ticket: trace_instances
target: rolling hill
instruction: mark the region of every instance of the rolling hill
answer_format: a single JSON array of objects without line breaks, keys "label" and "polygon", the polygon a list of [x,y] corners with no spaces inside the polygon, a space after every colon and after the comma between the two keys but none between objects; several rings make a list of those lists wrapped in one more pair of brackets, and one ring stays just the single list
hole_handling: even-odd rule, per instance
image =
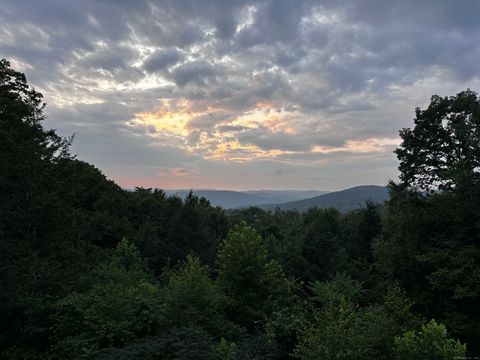
[{"label": "rolling hill", "polygon": [[[198,189],[200,190],[192,190],[195,195],[208,199],[213,206],[220,206],[226,209],[252,206],[256,206],[269,203],[281,203],[305,199],[327,193],[326,191],[310,190],[262,190],[240,191],[216,190]],[[186,189],[179,189],[177,190],[164,190],[167,195],[172,196],[177,196],[184,199],[190,191]]]},{"label": "rolling hill", "polygon": [[371,200],[378,203],[382,203],[388,199],[388,189],[382,186],[368,185],[354,187],[340,191],[333,192],[306,199],[282,203],[261,205],[257,207],[267,210],[273,210],[277,208],[284,210],[291,210],[295,209],[301,212],[303,212],[313,207],[324,208],[334,207],[343,212],[355,209],[364,206],[367,200]]}]

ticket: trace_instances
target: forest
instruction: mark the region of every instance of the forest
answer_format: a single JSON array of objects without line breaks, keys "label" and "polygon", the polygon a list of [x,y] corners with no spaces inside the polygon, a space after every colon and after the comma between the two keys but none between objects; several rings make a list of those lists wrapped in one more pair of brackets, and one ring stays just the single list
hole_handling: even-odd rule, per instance
[{"label": "forest", "polygon": [[334,209],[313,208],[304,213],[293,211],[265,211],[255,207],[227,211],[191,194],[185,198],[169,197],[161,190],[145,188],[122,189],[91,164],[78,160],[70,150],[73,138],[64,138],[44,127],[45,105],[42,95],[29,85],[24,74],[13,69],[7,60],[0,61],[0,355],[6,359],[240,359],[478,359],[480,339],[480,98],[471,89],[449,97],[433,96],[427,109],[416,108],[413,127],[400,130],[402,142],[396,151],[401,177],[389,183],[390,199],[383,205],[368,203],[362,208],[344,214]]}]

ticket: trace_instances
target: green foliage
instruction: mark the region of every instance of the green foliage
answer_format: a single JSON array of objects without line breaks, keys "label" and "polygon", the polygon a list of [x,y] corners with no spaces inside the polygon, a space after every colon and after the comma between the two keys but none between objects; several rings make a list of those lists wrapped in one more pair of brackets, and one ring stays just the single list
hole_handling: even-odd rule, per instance
[{"label": "green foliage", "polygon": [[145,337],[134,341],[122,347],[112,348],[103,350],[96,355],[94,359],[117,360],[143,359],[152,360],[161,360],[165,359],[172,360],[212,360],[213,355],[215,350],[212,346],[212,339],[204,329],[198,327],[187,326],[183,327],[177,327],[168,329],[159,336]]},{"label": "green foliage", "polygon": [[406,296],[404,291],[397,286],[390,287],[386,294],[384,304],[359,307],[355,302],[362,290],[361,284],[353,280],[345,274],[337,274],[332,280],[325,282],[317,282],[311,287],[313,299],[321,304],[321,308],[313,311],[313,318],[306,322],[294,352],[299,359],[376,359],[391,358],[394,337],[415,326],[420,322],[411,312],[412,303]]},{"label": "green foliage", "polygon": [[137,250],[124,239],[117,247],[108,262],[97,269],[92,273],[92,285],[82,293],[72,293],[58,302],[58,309],[55,315],[55,335],[59,340],[55,348],[56,353],[67,355],[77,355],[94,356],[99,349],[115,346],[123,345],[136,338],[157,333],[163,321],[163,313],[162,306],[159,300],[159,288],[146,271],[145,263],[141,258]]},{"label": "green foliage", "polygon": [[301,334],[301,330],[304,326],[309,316],[310,305],[307,301],[303,301],[298,297],[296,297],[291,300],[289,304],[270,314],[266,323],[264,331],[269,345],[269,356],[272,358],[277,358],[282,359],[290,357]]},{"label": "green foliage", "polygon": [[300,340],[295,349],[295,356],[303,360],[316,359],[352,359],[356,358],[361,359],[368,355],[368,350],[365,346],[365,329],[359,329],[360,319],[352,304],[348,303],[343,299],[338,303],[330,302],[324,306],[323,310],[315,315],[314,323],[307,327],[304,331]]},{"label": "green foliage", "polygon": [[445,360],[466,358],[466,347],[459,342],[447,337],[447,331],[444,325],[436,323],[435,320],[431,320],[427,325],[422,325],[421,331],[417,332],[413,331],[409,331],[401,336],[395,338],[395,358],[399,360],[435,360]]},{"label": "green foliage", "polygon": [[346,246],[349,256],[354,260],[366,260],[371,261],[373,256],[372,255],[371,246],[374,239],[381,234],[382,226],[381,209],[379,205],[369,201],[364,208],[353,211],[345,216],[342,222],[343,237],[346,238]]},{"label": "green foliage", "polygon": [[407,329],[416,328],[421,324],[422,318],[412,312],[412,308],[414,307],[414,303],[407,295],[404,289],[398,286],[398,284],[394,284],[393,286],[388,287],[387,291],[384,298],[384,302],[383,306],[390,322],[390,333],[395,334],[401,333]]},{"label": "green foliage", "polygon": [[400,179],[405,186],[423,191],[449,190],[466,191],[479,184],[480,176],[480,103],[476,93],[470,90],[466,90],[454,96],[442,98],[436,95],[432,96],[430,104],[426,110],[416,109],[415,127],[411,129],[404,129],[399,133],[403,141],[400,147],[396,151],[400,164]]},{"label": "green foliage", "polygon": [[226,339],[222,338],[218,344],[214,349],[213,358],[215,360],[236,360],[237,358],[237,347],[235,343],[233,342],[228,342]]},{"label": "green foliage", "polygon": [[202,326],[208,329],[213,333],[221,333],[222,331],[224,309],[226,301],[225,297],[219,287],[210,277],[210,269],[206,266],[201,264],[200,260],[193,256],[188,256],[186,262],[180,265],[178,269],[171,276],[165,289],[164,300],[167,317],[172,327],[176,324]]},{"label": "green foliage", "polygon": [[96,259],[93,255],[89,262],[84,261],[90,245],[72,236],[70,217],[72,210],[72,199],[60,195],[61,185],[59,167],[61,162],[73,161],[69,151],[71,139],[60,138],[54,130],[48,130],[43,127],[45,106],[42,95],[28,85],[25,75],[12,69],[8,61],[0,59],[0,285],[0,327],[9,330],[0,332],[0,352],[11,347],[21,347],[25,358],[45,350],[48,346],[49,316],[55,297],[72,288],[78,273],[90,268]]},{"label": "green foliage", "polygon": [[374,244],[378,265],[392,279],[396,279],[410,293],[427,317],[441,319],[453,333],[474,344],[480,330],[480,313],[478,309],[479,296],[480,250],[477,239],[480,210],[477,198],[479,194],[480,132],[480,102],[475,92],[468,90],[451,97],[433,96],[430,104],[426,110],[417,109],[414,129],[402,129],[400,134],[404,142],[396,152],[400,162],[400,185],[390,184],[392,198],[389,203],[386,225],[386,236]]},{"label": "green foliage", "polygon": [[303,217],[302,248],[302,255],[306,262],[305,266],[306,278],[309,280],[326,279],[340,269],[344,261],[342,252],[343,248],[338,246],[341,238],[341,216],[337,209],[322,209],[312,208]]},{"label": "green foliage", "polygon": [[478,245],[476,232],[480,211],[477,201],[448,192],[423,196],[405,190],[398,186],[392,184],[392,198],[388,205],[385,221],[385,234],[374,242],[376,265],[390,281],[398,281],[416,303],[419,310],[428,318],[436,318],[443,322],[455,336],[462,336],[462,340],[473,345],[480,330],[480,311],[477,305],[479,300],[480,249]]},{"label": "green foliage", "polygon": [[293,285],[286,277],[276,261],[268,259],[267,250],[261,238],[254,229],[244,223],[234,227],[229,233],[226,239],[221,245],[218,254],[218,280],[229,299],[229,306],[233,319],[249,328],[254,328],[276,307],[279,302],[288,297],[292,290]]},{"label": "green foliage", "polygon": [[[76,159],[69,152],[70,141],[43,127],[43,96],[28,85],[25,75],[12,69],[6,60],[0,60],[0,288],[0,357],[11,359],[95,358],[100,359],[230,359],[254,360],[299,358],[306,359],[447,359],[465,356],[467,347],[447,337],[446,330],[469,345],[469,355],[477,356],[480,327],[480,250],[478,238],[480,219],[479,152],[480,104],[476,93],[468,90],[448,99],[434,96],[427,110],[417,109],[414,129],[401,130],[402,144],[396,152],[400,161],[401,184],[390,183],[390,200],[385,208],[367,202],[366,208],[343,214],[333,209],[312,209],[305,213],[282,211],[268,212],[254,208],[225,212],[191,193],[184,199],[169,197],[161,190],[140,188],[126,192],[90,164]],[[424,318],[436,318],[446,325],[430,322],[418,330]]]},{"label": "green foliage", "polygon": [[[147,264],[140,254],[136,247],[132,244],[124,237],[117,245],[111,256],[110,261],[108,265],[115,268],[119,269],[123,269],[134,274],[140,275],[142,276],[149,272]],[[109,274],[107,271],[107,277]]]},{"label": "green foliage", "polygon": [[322,304],[327,304],[330,302],[340,302],[344,300],[348,302],[353,302],[357,300],[362,290],[362,285],[359,281],[353,280],[347,273],[337,273],[332,279],[331,281],[326,281],[322,282],[318,281],[313,282],[309,288],[313,295],[311,299]]},{"label": "green foliage", "polygon": [[220,240],[227,234],[227,220],[222,209],[211,207],[207,200],[190,194],[184,201],[176,197],[166,197],[164,191],[138,188],[133,192],[129,193],[129,209],[128,218],[136,231],[133,236],[133,240],[144,256],[148,258],[151,266],[158,276],[168,262],[175,263],[184,260],[187,254],[197,255],[205,264],[213,265]]}]

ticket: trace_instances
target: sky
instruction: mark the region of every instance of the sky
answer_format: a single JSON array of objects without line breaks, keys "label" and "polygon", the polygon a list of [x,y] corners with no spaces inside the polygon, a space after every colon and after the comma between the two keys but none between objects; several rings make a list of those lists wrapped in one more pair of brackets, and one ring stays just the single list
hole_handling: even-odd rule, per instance
[{"label": "sky", "polygon": [[468,88],[480,90],[480,0],[410,0],[394,1],[372,0],[333,1],[287,0],[74,0],[3,0],[0,9],[0,57],[9,59],[14,68],[25,73],[30,84],[43,93],[46,103],[46,125],[64,136],[76,134],[72,150],[79,159],[92,163],[123,187],[247,189],[303,189],[336,190],[363,184],[383,185],[398,177],[397,162],[393,151],[400,143],[398,131],[413,124],[414,108],[427,106],[432,95],[450,96]]}]

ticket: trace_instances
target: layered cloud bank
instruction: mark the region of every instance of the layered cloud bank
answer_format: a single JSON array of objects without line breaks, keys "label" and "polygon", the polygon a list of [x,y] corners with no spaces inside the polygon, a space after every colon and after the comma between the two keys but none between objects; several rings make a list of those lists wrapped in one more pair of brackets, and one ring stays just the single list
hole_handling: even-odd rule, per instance
[{"label": "layered cloud bank", "polygon": [[94,163],[124,186],[248,188],[303,188],[338,189],[361,183],[383,184],[396,176],[396,163],[392,151],[398,144],[397,130],[410,124],[415,106],[426,106],[431,94],[450,95],[468,87],[479,90],[480,26],[480,2],[436,1],[266,1],[166,1],[28,1],[20,0],[0,6],[0,55],[10,59],[47,98],[49,123],[63,134],[77,133],[74,150],[82,158]]}]

